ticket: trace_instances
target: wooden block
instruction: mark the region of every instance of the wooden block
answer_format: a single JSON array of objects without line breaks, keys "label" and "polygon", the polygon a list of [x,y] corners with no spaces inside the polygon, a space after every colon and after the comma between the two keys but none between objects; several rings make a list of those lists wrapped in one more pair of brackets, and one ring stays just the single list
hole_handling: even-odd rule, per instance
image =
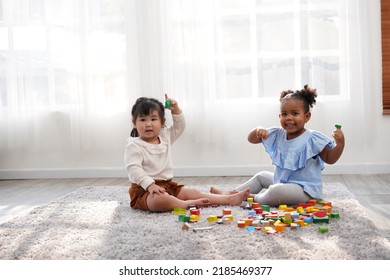
[{"label": "wooden block", "polygon": [[288,208],[287,205],[283,204],[281,205],[279,205],[278,209],[280,210],[284,210]]},{"label": "wooden block", "polygon": [[189,230],[190,228],[189,222],[188,224],[187,222],[183,224],[182,229],[183,230]]},{"label": "wooden block", "polygon": [[241,220],[240,220],[238,221],[237,222],[237,226],[240,228],[245,228],[245,222]]},{"label": "wooden block", "polygon": [[226,209],[228,208],[224,209],[223,210],[223,215],[228,215],[232,214],[232,210],[230,209]]},{"label": "wooden block", "polygon": [[252,209],[259,208],[260,208],[260,203],[254,202],[251,204],[252,208]]},{"label": "wooden block", "polygon": [[200,213],[200,210],[198,209],[190,209],[190,214],[194,215],[198,215],[199,217]]},{"label": "wooden block", "polygon": [[217,222],[218,220],[218,216],[214,215],[209,215],[207,219],[209,223],[210,222]]},{"label": "wooden block", "polygon": [[285,224],[281,223],[280,224],[276,224],[274,225],[274,229],[279,232],[281,232],[285,230]]},{"label": "wooden block", "polygon": [[319,228],[318,226],[318,230],[320,233],[324,233],[328,232],[328,228],[325,226],[320,226]]}]

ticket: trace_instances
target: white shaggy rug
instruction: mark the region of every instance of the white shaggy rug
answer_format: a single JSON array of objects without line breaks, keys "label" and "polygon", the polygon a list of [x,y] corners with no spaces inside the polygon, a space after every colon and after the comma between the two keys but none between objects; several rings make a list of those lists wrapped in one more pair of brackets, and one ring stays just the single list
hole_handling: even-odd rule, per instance
[{"label": "white shaggy rug", "polygon": [[[324,184],[324,198],[332,202],[334,211],[340,213],[340,219],[330,219],[328,233],[318,233],[318,224],[300,228],[295,231],[289,229],[274,235],[268,235],[261,231],[250,232],[237,227],[236,220],[247,217],[247,211],[239,207],[230,207],[235,220],[230,225],[214,224],[211,230],[198,232],[181,230],[183,223],[178,221],[178,217],[169,213],[152,213],[130,209],[126,186],[90,186],[81,188],[47,205],[34,209],[31,213],[0,225],[0,259],[6,260],[21,259],[48,260],[81,259],[96,260],[117,260],[121,259],[132,260],[243,260],[263,259],[280,260],[285,259],[338,260],[390,260],[390,242],[378,232],[366,213],[350,191],[343,184]],[[220,215],[225,207],[221,206],[201,209],[201,220],[196,224],[191,224],[192,227],[205,227],[210,225],[206,218],[210,215]],[[204,191],[208,191],[208,186],[197,186]]]}]

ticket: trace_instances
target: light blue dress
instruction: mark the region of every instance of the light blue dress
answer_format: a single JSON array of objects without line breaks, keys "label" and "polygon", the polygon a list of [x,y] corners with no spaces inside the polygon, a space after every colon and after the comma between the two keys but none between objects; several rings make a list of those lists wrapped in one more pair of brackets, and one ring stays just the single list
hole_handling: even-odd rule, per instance
[{"label": "light blue dress", "polygon": [[269,137],[262,140],[264,146],[266,151],[270,156],[272,160],[272,164],[275,165],[274,180],[274,184],[282,183],[283,184],[288,183],[297,184],[303,187],[305,192],[314,198],[322,198],[322,171],[324,168],[324,162],[318,155],[326,146],[332,149],[335,145],[334,141],[325,135],[319,132],[311,130],[306,130],[303,134],[296,138],[291,140],[287,140],[286,132],[283,128],[277,127],[268,128]]}]

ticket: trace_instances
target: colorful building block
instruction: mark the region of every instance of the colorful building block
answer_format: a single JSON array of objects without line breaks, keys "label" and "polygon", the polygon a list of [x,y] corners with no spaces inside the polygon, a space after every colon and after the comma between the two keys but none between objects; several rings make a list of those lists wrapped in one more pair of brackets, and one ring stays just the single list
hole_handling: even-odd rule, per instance
[{"label": "colorful building block", "polygon": [[182,229],[183,230],[189,230],[190,228],[189,222],[188,224],[187,222],[183,224]]},{"label": "colorful building block", "polygon": [[328,227],[324,226],[320,226],[319,228],[318,226],[318,230],[320,233],[324,233],[328,232]]},{"label": "colorful building block", "polygon": [[207,219],[209,223],[210,222],[217,222],[218,220],[218,216],[214,215],[209,215]]},{"label": "colorful building block", "polygon": [[228,215],[232,214],[232,210],[230,209],[225,208],[224,210],[223,208],[223,215]]},{"label": "colorful building block", "polygon": [[313,216],[313,223],[329,223],[329,218],[328,216],[322,217]]}]

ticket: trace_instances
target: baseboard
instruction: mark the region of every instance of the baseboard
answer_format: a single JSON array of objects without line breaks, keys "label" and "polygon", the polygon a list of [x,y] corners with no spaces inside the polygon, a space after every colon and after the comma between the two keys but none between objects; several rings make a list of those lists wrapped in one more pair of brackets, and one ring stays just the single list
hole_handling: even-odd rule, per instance
[{"label": "baseboard", "polygon": [[[0,170],[0,180],[23,179],[61,178],[124,178],[128,177],[124,168],[91,168],[89,169],[36,169]],[[270,166],[192,166],[184,166],[174,168],[174,177],[191,177],[214,176],[251,176],[262,170],[272,171],[274,169]],[[324,170],[323,174],[386,174],[390,173],[390,163],[378,164],[373,164],[364,163],[360,164],[342,164],[328,165]]]}]

